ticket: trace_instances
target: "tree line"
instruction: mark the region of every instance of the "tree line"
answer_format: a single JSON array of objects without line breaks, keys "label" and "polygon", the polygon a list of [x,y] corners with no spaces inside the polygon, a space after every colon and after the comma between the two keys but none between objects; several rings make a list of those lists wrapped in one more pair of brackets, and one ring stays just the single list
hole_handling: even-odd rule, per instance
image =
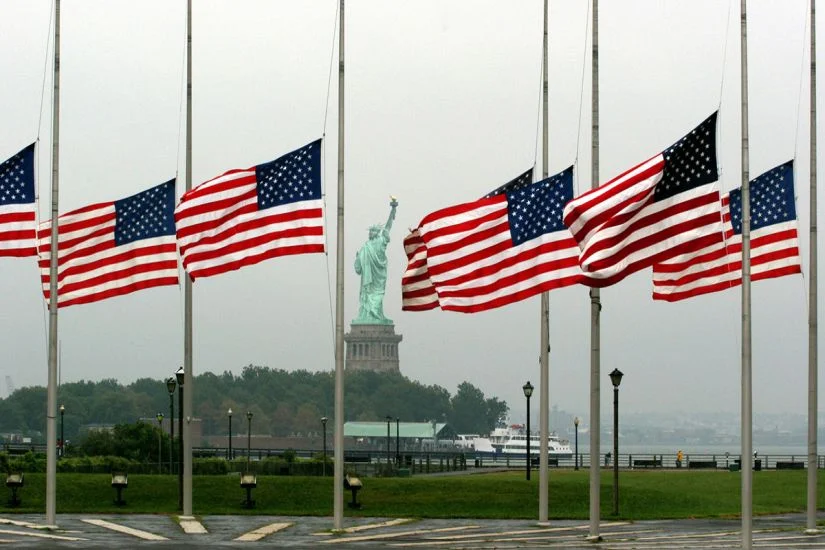
[{"label": "tree line", "polygon": [[[302,435],[321,431],[321,417],[327,416],[331,426],[334,422],[334,372],[287,371],[248,364],[238,376],[228,371],[218,374],[208,372],[195,377],[193,405],[196,417],[202,419],[202,435],[222,435],[228,432],[227,411],[231,408],[239,422],[233,426],[233,433],[243,433],[246,429],[245,415],[248,410],[254,414],[253,433],[277,436]],[[458,433],[487,433],[508,413],[507,403],[494,397],[487,398],[480,389],[465,381],[458,386],[455,395],[439,385],[425,385],[397,373],[354,371],[345,373],[345,421],[382,421],[388,416],[407,422],[441,421],[449,423]],[[82,429],[94,424],[109,425],[135,422],[141,419],[153,419],[158,412],[168,418],[170,398],[165,381],[142,377],[126,386],[113,379],[64,383],[58,388],[58,407],[64,406],[63,420],[66,440],[79,441]],[[33,442],[43,441],[46,425],[46,387],[34,386],[19,389],[0,402],[0,433],[30,436]],[[175,394],[174,406],[177,416],[178,400]],[[62,416],[58,412],[58,435]]]}]

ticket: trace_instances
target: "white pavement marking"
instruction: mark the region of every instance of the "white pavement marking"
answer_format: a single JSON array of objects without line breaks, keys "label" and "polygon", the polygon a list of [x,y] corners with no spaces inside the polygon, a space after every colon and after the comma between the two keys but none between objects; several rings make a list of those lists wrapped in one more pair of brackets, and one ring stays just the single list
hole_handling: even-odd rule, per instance
[{"label": "white pavement marking", "polygon": [[765,541],[772,541],[795,540],[805,540],[809,541],[819,539],[819,543],[822,544],[823,538],[821,537],[813,537],[809,535],[801,534],[795,534],[787,536],[763,537],[754,540]]},{"label": "white pavement marking", "polygon": [[294,523],[273,523],[268,525],[267,525],[246,533],[234,539],[235,541],[250,542],[257,541],[271,534],[282,530],[292,526]]},{"label": "white pavement marking", "polygon": [[481,526],[474,525],[466,526],[454,527],[435,529],[426,529],[389,533],[377,534],[369,536],[362,536],[341,538],[337,538],[320,541],[322,543],[339,543],[358,542],[402,537],[407,536],[424,535],[432,533],[446,532],[473,529],[477,529]]},{"label": "white pavement marking", "polygon": [[[538,533],[542,533],[546,536],[512,536],[516,535],[537,534],[536,530],[522,531],[476,533],[468,535],[433,537],[423,542],[395,543],[390,545],[400,547],[429,546],[427,547],[454,545],[458,540],[478,544],[512,542],[532,542],[536,541],[549,542],[563,542],[568,545],[571,541],[581,541],[580,535],[572,533],[564,534],[558,532],[581,528],[573,527],[571,528],[556,528],[539,530]],[[631,535],[631,534],[655,532],[658,530],[644,530],[631,532],[601,533],[605,537],[610,536]],[[613,539],[605,542],[616,542],[624,539]],[[584,528],[590,527],[585,524]],[[503,538],[504,534],[509,536]]]},{"label": "white pavement marking", "polygon": [[642,537],[635,539],[638,541],[653,541],[665,539],[665,540],[703,538],[719,537],[722,538],[742,535],[739,531],[723,531],[725,532],[705,533],[698,533],[674,534],[646,537]]},{"label": "white pavement marking", "polygon": [[396,518],[398,519],[389,520],[384,522],[355,526],[331,532],[329,531],[312,533],[317,536],[329,536],[338,533],[353,533],[368,530],[399,525],[411,522],[414,520],[410,518]]},{"label": "white pavement marking", "polygon": [[49,539],[54,540],[77,541],[89,540],[77,537],[69,537],[44,533],[29,532],[4,529],[0,529],[0,534],[13,535]]},{"label": "white pavement marking", "polygon": [[[576,541],[582,541],[581,536],[569,534],[571,535],[552,536],[554,537],[543,536],[521,537],[511,537],[505,538],[491,537],[489,541],[498,543],[499,542],[539,541],[554,542],[563,542],[567,544]],[[624,533],[615,533],[611,534],[602,532],[601,536],[605,538],[604,543],[612,544],[618,542],[623,542],[631,540],[635,540],[630,537],[618,538],[611,538],[607,541],[607,537],[618,537],[626,534]],[[639,531],[643,533],[651,531]],[[633,533],[626,533],[628,536]]]},{"label": "white pavement marking", "polygon": [[181,527],[186,534],[207,534],[207,530],[195,517],[191,516],[178,516],[179,522]]},{"label": "white pavement marking", "polygon": [[754,546],[762,546],[770,548],[789,547],[795,548],[806,547],[819,548],[819,549],[823,548],[822,542],[791,543],[780,543],[760,544],[760,541],[756,540],[754,542]]},{"label": "white pavement marking", "polygon": [[44,524],[39,524],[5,518],[0,518],[0,524],[5,524],[35,529],[50,529],[51,526]]},{"label": "white pavement marking", "polygon": [[164,540],[168,540],[167,538],[159,535],[117,524],[101,519],[82,519],[83,522],[126,534],[131,535],[146,540],[153,540],[157,541]]},{"label": "white pavement marking", "polygon": [[[623,541],[619,542],[605,541],[611,550],[624,548],[636,550],[650,548],[650,549],[661,548],[667,549],[680,548],[689,548],[693,549],[708,548],[718,549],[723,548],[741,548],[740,541],[718,541],[710,539],[699,541],[686,541],[675,543],[664,541],[641,543],[634,541]],[[562,543],[562,546],[569,543]]]},{"label": "white pavement marking", "polygon": [[[505,536],[550,533],[564,531],[589,529],[589,525],[584,524],[579,526],[574,526],[547,528],[532,529],[526,530],[507,531],[491,533],[487,532],[483,533],[474,533],[462,535],[455,535],[439,537],[432,537],[432,540],[454,540],[483,537],[491,535],[496,536]],[[629,522],[616,522],[608,524],[602,524],[602,527],[608,527],[629,525]]]}]

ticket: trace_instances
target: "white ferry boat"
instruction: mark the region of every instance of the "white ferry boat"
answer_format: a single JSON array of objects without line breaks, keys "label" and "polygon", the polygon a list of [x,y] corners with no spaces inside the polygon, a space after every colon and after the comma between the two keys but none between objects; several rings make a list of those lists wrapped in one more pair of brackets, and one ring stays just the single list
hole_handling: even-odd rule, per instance
[{"label": "white ferry boat", "polygon": [[[515,424],[505,427],[496,428],[491,434],[489,438],[494,449],[505,454],[525,454],[527,449],[527,442],[528,438],[522,425]],[[560,438],[552,432],[548,437],[548,456],[558,458],[570,458],[574,455],[568,441]],[[540,436],[534,433],[529,436],[531,456],[540,454]]]},{"label": "white ferry boat", "polygon": [[489,439],[480,436],[476,434],[458,434],[455,443],[457,447],[469,450],[473,450],[479,453],[495,453],[496,451]]}]

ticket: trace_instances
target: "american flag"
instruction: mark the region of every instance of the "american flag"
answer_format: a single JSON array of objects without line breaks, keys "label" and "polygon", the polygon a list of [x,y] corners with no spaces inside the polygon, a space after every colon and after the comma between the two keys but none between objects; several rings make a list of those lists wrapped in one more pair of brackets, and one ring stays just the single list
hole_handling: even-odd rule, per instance
[{"label": "american flag", "polygon": [[[799,249],[793,178],[793,161],[789,161],[764,173],[750,182],[751,200],[751,279],[758,280],[801,273],[801,260]],[[681,255],[653,267],[653,298],[657,300],[676,301],[741,285],[742,214],[741,188],[736,188],[722,199],[725,242],[692,253]]]},{"label": "american flag", "polygon": [[408,310],[441,309],[470,313],[492,309],[531,297],[542,292],[582,282],[583,276],[577,262],[579,249],[562,222],[561,216],[563,207],[573,196],[573,167],[539,182],[531,182],[532,169],[481,199],[443,209],[426,216],[418,227],[404,241],[410,263],[402,281],[403,308]]},{"label": "american flag", "polygon": [[[127,198],[112,202],[94,204],[60,216],[58,220],[58,307],[94,302],[152,287],[178,284],[178,273],[174,223],[175,179]],[[50,294],[50,256],[51,220],[41,223],[38,233],[39,263],[44,295],[48,302]]]},{"label": "american flag", "polygon": [[323,216],[321,188],[321,139],[276,159],[276,160],[247,169],[231,170],[198,186],[184,194],[175,212],[178,244],[184,267],[192,279],[216,275],[258,263],[266,259],[287,255],[324,252]]},{"label": "american flag", "polygon": [[405,238],[403,243],[408,262],[407,267],[402,277],[402,311],[422,311],[434,309],[439,307],[438,296],[429,275],[427,263],[427,250],[417,228],[412,230]]},{"label": "american flag", "polygon": [[0,257],[24,257],[36,255],[36,216],[34,174],[34,151],[35,145],[31,144],[12,157],[0,164]]},{"label": "american flag", "polygon": [[591,286],[605,286],[617,282],[630,274],[677,255],[706,247],[721,240],[721,219],[716,156],[716,112],[666,151],[634,167],[601,186],[585,193],[569,202],[564,211],[564,221],[581,248],[579,261],[585,273],[595,280]]}]

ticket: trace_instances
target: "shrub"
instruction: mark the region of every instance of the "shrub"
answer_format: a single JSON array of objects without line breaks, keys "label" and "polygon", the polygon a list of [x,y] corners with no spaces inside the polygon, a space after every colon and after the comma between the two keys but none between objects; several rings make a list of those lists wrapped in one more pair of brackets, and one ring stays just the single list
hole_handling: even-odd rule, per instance
[{"label": "shrub", "polygon": [[46,458],[44,454],[40,453],[34,453],[30,451],[26,453],[13,458],[9,457],[9,468],[13,471],[18,471],[30,473],[45,473],[46,469]]},{"label": "shrub", "polygon": [[276,475],[280,474],[283,475],[289,473],[290,463],[279,457],[268,457],[260,461],[253,462],[251,466],[252,470],[263,475]]},{"label": "shrub", "polygon": [[229,473],[229,465],[226,460],[218,458],[200,458],[198,459],[193,459],[193,474],[198,475],[223,475]]},{"label": "shrub", "polygon": [[146,473],[156,470],[156,465],[152,464],[148,465],[137,461],[115,456],[88,456],[82,457],[63,458],[57,462],[57,471],[64,473],[109,473],[115,471],[119,471],[133,473]]}]

